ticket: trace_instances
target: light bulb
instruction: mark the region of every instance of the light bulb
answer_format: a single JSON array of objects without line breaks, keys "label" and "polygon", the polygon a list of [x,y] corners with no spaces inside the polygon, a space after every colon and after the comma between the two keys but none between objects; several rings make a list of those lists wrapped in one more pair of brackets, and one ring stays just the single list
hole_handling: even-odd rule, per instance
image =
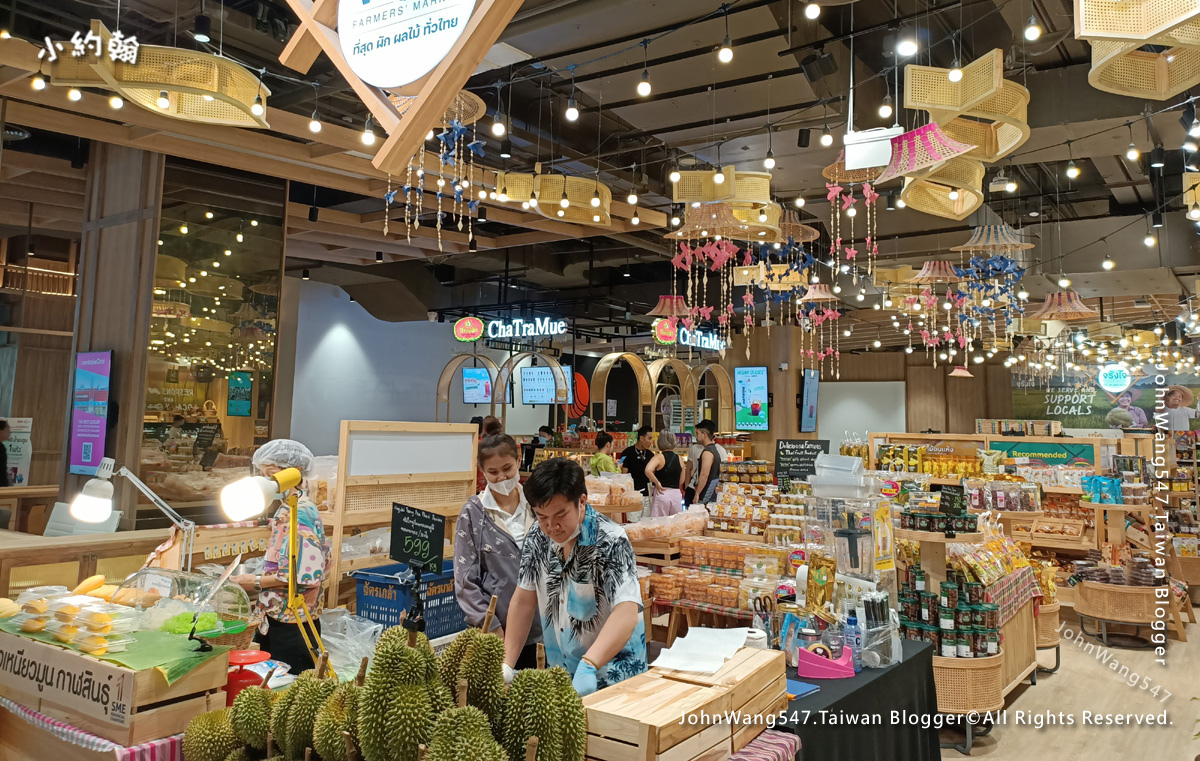
[{"label": "light bulb", "polygon": [[902,57],[910,57],[915,55],[918,51],[919,47],[913,30],[910,28],[901,31],[896,46],[896,53]]},{"label": "light bulb", "polygon": [[507,194],[507,190],[506,186],[502,187],[497,196],[497,200],[502,203],[506,203],[509,199]]},{"label": "light bulb", "polygon": [[893,111],[894,111],[890,94],[885,96],[878,110],[879,116],[884,119],[889,118],[893,115]]},{"label": "light bulb", "polygon": [[728,63],[732,61],[733,57],[733,52],[730,39],[727,35],[724,39],[717,53],[718,60],[723,63]]},{"label": "light bulb", "polygon": [[569,207],[570,203],[565,191],[564,192],[559,203],[561,208],[565,209]]},{"label": "light bulb", "polygon": [[76,102],[82,99],[82,94],[80,90],[76,88],[72,87],[68,91],[67,95],[69,100]]},{"label": "light bulb", "polygon": [[33,90],[38,91],[44,90],[46,87],[46,81],[42,76],[36,75],[31,80],[31,86]]},{"label": "light bulb", "polygon": [[877,348],[881,347],[881,341],[877,338],[873,343],[873,347]]},{"label": "light bulb", "polygon": [[1005,187],[1006,192],[1011,193],[1015,192],[1017,190],[1018,186],[1015,180],[1009,179],[1006,184]]},{"label": "light bulb", "polygon": [[822,131],[820,142],[822,146],[827,147],[832,146],[833,142],[833,137],[827,125],[825,126]]},{"label": "light bulb", "polygon": [[950,301],[946,301],[942,305],[944,309],[948,311],[951,310],[953,305]]},{"label": "light bulb", "polygon": [[631,190],[627,197],[627,203],[630,205],[636,205],[638,202],[638,196],[635,192]]},{"label": "light bulb", "polygon": [[1194,118],[1189,128],[1188,133],[1189,136],[1195,138],[1200,138],[1200,118]]},{"label": "light bulb", "polygon": [[1024,36],[1027,41],[1035,41],[1041,37],[1042,30],[1035,16],[1031,16],[1024,31]]},{"label": "light bulb", "polygon": [[913,347],[911,346],[906,346],[905,349],[905,354],[909,354],[913,353]]},{"label": "light bulb", "polygon": [[375,143],[377,138],[374,132],[368,124],[361,137],[362,144],[366,146],[373,146]]},{"label": "light bulb", "polygon": [[573,122],[578,120],[580,113],[575,100],[573,96],[568,98],[567,106],[565,112],[565,116],[567,120]]},{"label": "light bulb", "polygon": [[803,208],[805,205],[805,199],[801,196],[797,196],[795,200],[794,199],[794,204],[796,208]]},{"label": "light bulb", "polygon": [[673,169],[669,174],[669,178],[670,182],[675,183],[679,182],[681,175],[677,169]]},{"label": "light bulb", "polygon": [[594,208],[598,208],[601,204],[601,200],[597,188],[594,192],[593,196],[591,200],[591,206]]},{"label": "light bulb", "polygon": [[122,97],[118,95],[112,95],[109,100],[110,107],[115,110],[121,109],[124,105],[124,101]]},{"label": "light bulb", "polygon": [[712,177],[714,183],[719,185],[724,183],[725,179],[725,176],[721,170],[718,170]]},{"label": "light bulb", "polygon": [[1106,255],[1102,263],[1103,270],[1111,270],[1115,267],[1115,263],[1110,257]]},{"label": "light bulb", "polygon": [[820,16],[821,10],[820,6],[815,2],[811,2],[806,4],[804,11],[805,17],[810,20],[815,20]]},{"label": "light bulb", "polygon": [[205,218],[210,220],[214,218],[215,214],[211,211],[206,211],[205,214]]},{"label": "light bulb", "polygon": [[1022,289],[1016,294],[1020,300],[1026,300],[1029,298],[1029,294],[1026,290]]},{"label": "light bulb", "polygon": [[503,115],[498,113],[494,119],[491,128],[492,135],[496,137],[502,137],[506,134],[507,128],[503,118]]},{"label": "light bulb", "polygon": [[948,79],[952,82],[958,82],[962,80],[963,76],[963,72],[960,66],[958,59],[955,59],[953,63],[952,67],[948,73]]},{"label": "light bulb", "polygon": [[534,208],[538,207],[538,200],[536,192],[532,192],[530,198],[528,202],[530,207]]},{"label": "light bulb", "polygon": [[883,303],[885,307],[889,308],[893,306],[893,302],[890,298],[886,298]]},{"label": "light bulb", "polygon": [[1061,276],[1057,282],[1058,286],[1062,288],[1066,288],[1070,286],[1071,282],[1066,276]]},{"label": "light bulb", "polygon": [[1066,176],[1071,179],[1075,179],[1079,177],[1081,172],[1073,160],[1070,160],[1066,170]]},{"label": "light bulb", "polygon": [[1128,147],[1126,154],[1126,158],[1131,161],[1137,161],[1140,156],[1140,152],[1132,141],[1131,142]]},{"label": "light bulb", "polygon": [[179,228],[179,232],[184,235],[188,234],[189,229],[186,223],[183,223]]},{"label": "light bulb", "polygon": [[1151,234],[1147,233],[1143,240],[1144,245],[1147,247],[1152,247],[1155,245],[1156,241],[1155,237]]},{"label": "light bulb", "polygon": [[255,116],[262,116],[265,112],[265,107],[261,95],[256,95],[251,110]]},{"label": "light bulb", "polygon": [[857,212],[856,207],[852,206],[846,209],[846,215],[852,218],[856,216]]},{"label": "light bulb", "polygon": [[235,237],[236,241],[240,243],[244,242],[244,237],[243,233],[239,232],[238,232]]},{"label": "light bulb", "polygon": [[321,132],[322,126],[318,113],[315,109],[311,117],[308,127],[309,131],[314,134]]},{"label": "light bulb", "polygon": [[427,133],[426,137],[426,141],[432,141],[435,137],[435,133],[433,129],[430,129]]},{"label": "light bulb", "polygon": [[640,218],[636,210],[635,211],[633,216],[631,219],[631,224],[636,226],[640,224]]},{"label": "light bulb", "polygon": [[907,204],[903,198],[896,198],[896,206],[898,209],[902,209],[906,208]]},{"label": "light bulb", "polygon": [[593,217],[593,222],[597,222],[597,223],[601,221],[601,218],[599,214],[594,214]]},{"label": "light bulb", "polygon": [[670,220],[671,226],[676,227],[681,224],[681,218],[677,215],[673,215]]},{"label": "light bulb", "polygon": [[835,283],[832,289],[833,293],[838,294],[842,291],[842,289],[840,285]]},{"label": "light bulb", "polygon": [[860,302],[864,301],[866,296],[862,293],[860,293],[856,295],[856,300]]},{"label": "light bulb", "polygon": [[652,91],[652,86],[649,77],[648,69],[644,69],[640,80],[637,85],[636,90],[638,95],[644,97],[649,96]]},{"label": "light bulb", "polygon": [[1194,202],[1191,206],[1188,212],[1187,216],[1191,219],[1195,220],[1200,218],[1200,204]]},{"label": "light bulb", "polygon": [[776,165],[776,161],[773,155],[773,151],[769,149],[763,163],[765,168],[769,170],[773,169]]},{"label": "light bulb", "polygon": [[960,195],[958,189],[952,188],[949,192],[948,196],[950,200],[954,201],[959,199]]},{"label": "light bulb", "polygon": [[522,208],[523,210],[527,210],[531,207],[528,201],[522,201]]},{"label": "light bulb", "polygon": [[565,216],[565,212],[562,208],[558,209],[556,213],[559,218],[560,216],[560,218]]}]

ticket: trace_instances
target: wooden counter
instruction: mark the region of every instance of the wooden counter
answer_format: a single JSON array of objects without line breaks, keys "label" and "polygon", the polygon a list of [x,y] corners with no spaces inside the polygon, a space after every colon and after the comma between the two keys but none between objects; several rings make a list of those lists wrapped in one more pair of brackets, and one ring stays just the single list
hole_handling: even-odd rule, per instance
[{"label": "wooden counter", "polygon": [[125,578],[140,568],[151,551],[166,539],[167,533],[160,529],[149,530],[57,537],[44,537],[14,532],[0,532],[0,596],[15,597],[21,589],[34,585],[57,584],[72,588],[85,578],[102,573],[112,581]]},{"label": "wooden counter", "polygon": [[[60,490],[59,485],[41,485],[39,486],[14,486],[0,488],[0,508],[7,508],[11,511],[8,523],[4,528],[11,530],[27,530],[29,513],[37,503],[49,508],[58,497]],[[47,518],[49,513],[47,508]]]}]

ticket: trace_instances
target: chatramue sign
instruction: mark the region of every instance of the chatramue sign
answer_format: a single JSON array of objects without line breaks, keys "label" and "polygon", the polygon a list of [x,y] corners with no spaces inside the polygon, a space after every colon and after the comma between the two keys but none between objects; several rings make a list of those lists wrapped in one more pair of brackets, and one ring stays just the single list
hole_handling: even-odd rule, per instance
[{"label": "chatramue sign", "polygon": [[657,319],[653,326],[653,332],[656,342],[666,345],[671,345],[676,343],[678,336],[678,329],[677,325],[673,324],[668,320],[664,319]]},{"label": "chatramue sign", "polygon": [[454,325],[453,332],[456,339],[463,342],[472,342],[477,340],[482,337],[485,326],[484,322],[478,317],[469,316],[459,319]]}]

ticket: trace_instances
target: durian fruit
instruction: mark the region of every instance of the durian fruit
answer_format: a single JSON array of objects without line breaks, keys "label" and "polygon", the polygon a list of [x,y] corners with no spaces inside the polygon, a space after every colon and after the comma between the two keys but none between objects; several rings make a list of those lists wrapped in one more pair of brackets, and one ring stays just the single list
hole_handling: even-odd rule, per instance
[{"label": "durian fruit", "polygon": [[468,628],[459,634],[444,650],[439,660],[439,671],[442,681],[449,688],[453,700],[457,701],[457,687],[459,671],[464,657],[467,651],[483,633],[477,628]]},{"label": "durian fruit", "polygon": [[283,744],[288,736],[289,718],[292,707],[298,694],[298,688],[302,682],[315,677],[311,672],[302,672],[287,690],[282,693],[275,701],[272,708],[271,721],[271,733],[275,739],[275,744],[282,756],[287,756]]},{"label": "durian fruit", "polygon": [[562,753],[560,757],[562,761],[584,761],[587,745],[587,717],[582,698],[574,688],[570,674],[563,667],[555,667],[549,671],[554,677],[557,686],[559,727],[562,733]]},{"label": "durian fruit", "polygon": [[357,676],[354,681],[341,684],[325,702],[318,713],[313,729],[313,748],[324,761],[346,761],[346,750],[343,732],[348,732],[355,747],[358,748],[358,706],[365,677],[368,659],[364,657]]},{"label": "durian fruit", "polygon": [[292,706],[288,722],[288,734],[285,744],[285,756],[294,759],[303,759],[306,747],[312,747],[315,722],[320,708],[336,689],[337,684],[336,680],[317,677],[299,685],[299,692]]},{"label": "durian fruit", "polygon": [[458,678],[467,680],[467,704],[477,707],[488,715],[495,735],[499,736],[502,730],[505,684],[503,676],[503,667],[505,651],[503,641],[499,636],[491,634],[481,634],[468,649],[464,655],[459,669]]},{"label": "durian fruit", "polygon": [[388,757],[394,761],[418,761],[418,750],[420,745],[429,742],[433,727],[432,712],[428,694],[423,684],[401,685],[395,690],[387,709],[385,721],[385,739]]},{"label": "durian fruit", "polygon": [[504,747],[510,761],[524,761],[529,737],[538,737],[537,761],[582,761],[586,747],[586,716],[581,699],[573,688],[569,674],[560,667],[548,670],[530,669],[519,671],[509,689],[504,705],[502,737]]},{"label": "durian fruit", "polygon": [[426,761],[506,761],[505,752],[490,734],[490,722],[486,714],[472,706],[449,709],[438,718],[428,750]]},{"label": "durian fruit", "polygon": [[430,676],[436,674],[428,650],[421,649],[419,636],[413,636],[414,646],[408,646],[408,633],[399,627],[394,627],[381,635],[358,704],[358,737],[364,761],[416,761],[418,745],[428,742],[432,733],[433,721],[433,703],[431,699]]},{"label": "durian fruit", "polygon": [[265,750],[267,736],[271,729],[271,717],[273,705],[280,695],[266,688],[274,672],[273,668],[263,680],[261,686],[248,686],[238,693],[231,708],[231,725],[239,738],[249,746],[257,750]]},{"label": "durian fruit", "polygon": [[241,747],[228,755],[224,761],[254,761],[254,758],[246,747]]},{"label": "durian fruit", "polygon": [[186,727],[182,741],[183,757],[189,761],[224,761],[232,753],[242,747],[242,743],[235,734],[230,724],[230,708],[201,714],[192,719]]}]

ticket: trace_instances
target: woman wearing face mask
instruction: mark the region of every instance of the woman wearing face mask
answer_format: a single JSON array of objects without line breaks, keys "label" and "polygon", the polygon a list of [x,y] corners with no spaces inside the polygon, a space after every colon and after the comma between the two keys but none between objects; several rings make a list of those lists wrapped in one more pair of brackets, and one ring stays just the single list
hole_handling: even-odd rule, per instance
[{"label": "woman wearing face mask", "polygon": [[[510,603],[515,589],[523,545],[534,519],[519,482],[519,450],[514,438],[504,434],[483,437],[478,447],[478,464],[486,480],[486,488],[468,500],[461,511],[455,528],[454,584],[457,599],[469,626],[481,626],[492,596],[498,596],[496,612],[491,630],[503,638]],[[536,666],[536,643],[540,641],[540,627],[530,631],[521,652],[519,666],[525,668]]]}]

